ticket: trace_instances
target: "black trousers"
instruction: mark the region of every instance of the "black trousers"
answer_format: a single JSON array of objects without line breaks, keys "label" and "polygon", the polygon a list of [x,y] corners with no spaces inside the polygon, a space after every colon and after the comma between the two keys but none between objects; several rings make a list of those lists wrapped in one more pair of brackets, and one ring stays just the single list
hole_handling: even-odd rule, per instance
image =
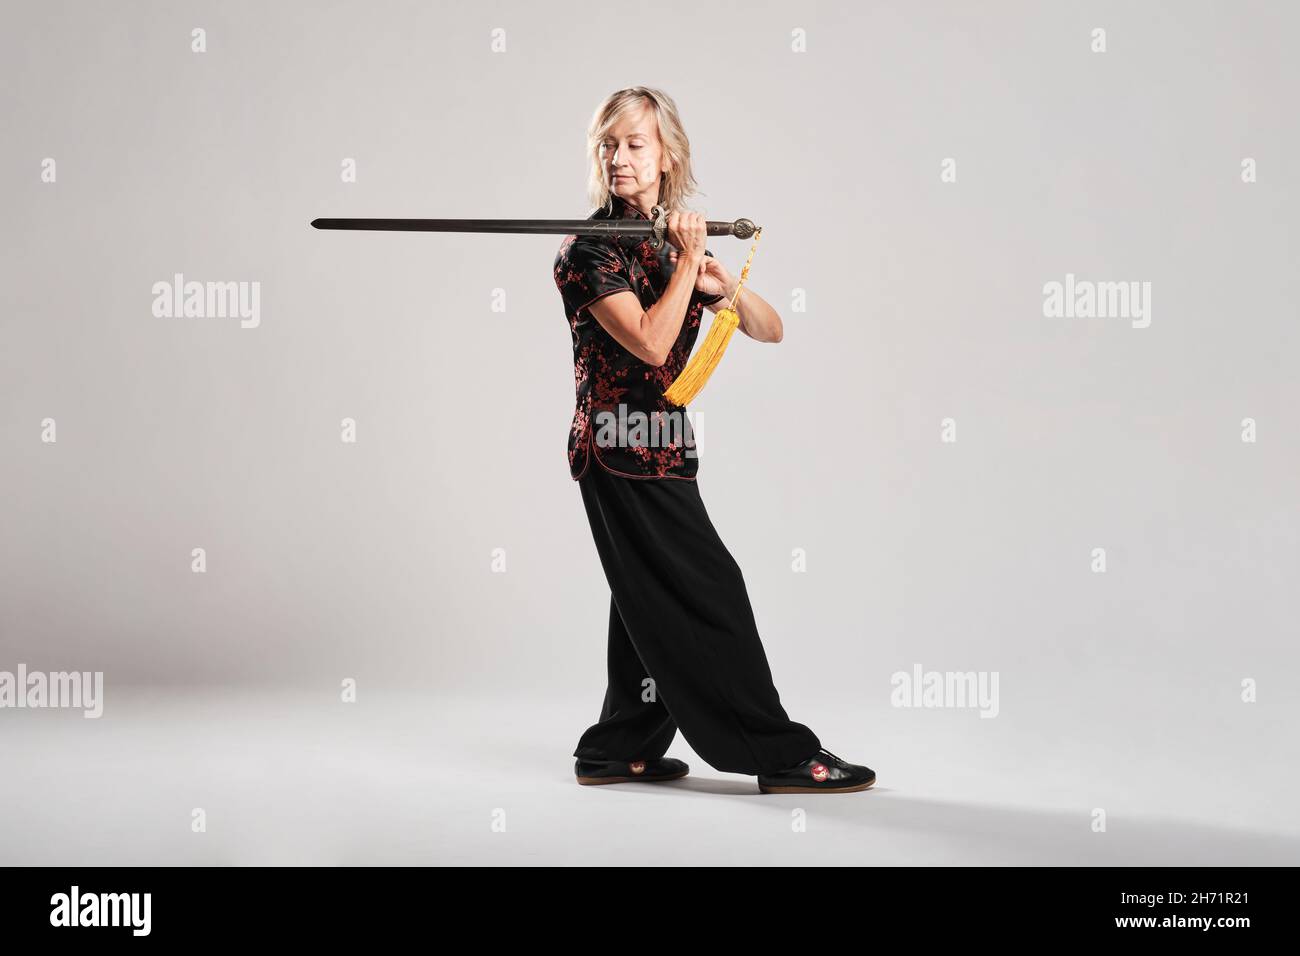
[{"label": "black trousers", "polygon": [[678,729],[699,756],[717,770],[751,775],[788,769],[815,754],[822,744],[808,726],[790,720],[780,701],[756,625],[742,573],[709,519],[695,480],[625,478],[609,473],[594,460],[578,483],[611,593],[608,638],[608,683],[599,720],[580,737],[574,756],[599,760],[648,760],[664,756]]}]

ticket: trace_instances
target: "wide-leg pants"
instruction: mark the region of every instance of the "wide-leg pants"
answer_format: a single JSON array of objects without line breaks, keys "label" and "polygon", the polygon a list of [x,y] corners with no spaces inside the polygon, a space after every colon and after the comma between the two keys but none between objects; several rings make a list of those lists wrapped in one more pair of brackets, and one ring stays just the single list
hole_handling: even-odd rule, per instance
[{"label": "wide-leg pants", "polygon": [[756,625],[741,569],[723,544],[704,507],[696,480],[622,478],[593,462],[578,483],[610,591],[607,659],[608,683],[599,720],[580,737],[574,756],[599,760],[647,760],[664,756],[678,728],[697,755],[717,770],[752,775],[789,769],[815,754],[822,744],[809,727],[791,720],[782,705]]}]

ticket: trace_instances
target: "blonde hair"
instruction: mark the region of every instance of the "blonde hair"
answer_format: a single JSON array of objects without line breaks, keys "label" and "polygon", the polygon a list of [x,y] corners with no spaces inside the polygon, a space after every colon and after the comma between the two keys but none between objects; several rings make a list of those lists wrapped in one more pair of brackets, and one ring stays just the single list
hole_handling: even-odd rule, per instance
[{"label": "blonde hair", "polygon": [[588,129],[587,148],[591,165],[588,183],[588,197],[594,209],[610,204],[611,194],[604,176],[600,154],[600,146],[612,126],[628,113],[649,105],[656,118],[661,148],[670,162],[669,172],[661,173],[659,203],[668,211],[684,209],[684,200],[699,191],[691,168],[690,145],[674,101],[668,94],[658,89],[639,86],[617,91],[609,96],[597,107]]}]

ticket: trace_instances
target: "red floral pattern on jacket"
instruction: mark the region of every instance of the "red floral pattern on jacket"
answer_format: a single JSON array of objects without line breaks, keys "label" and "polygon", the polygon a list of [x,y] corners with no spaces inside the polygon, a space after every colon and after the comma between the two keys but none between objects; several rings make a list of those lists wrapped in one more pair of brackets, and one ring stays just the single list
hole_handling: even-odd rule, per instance
[{"label": "red floral pattern on jacket", "polygon": [[[680,332],[662,367],[645,363],[623,347],[598,322],[587,307],[607,295],[627,291],[636,295],[643,309],[649,309],[665,291],[674,268],[668,257],[671,248],[667,241],[657,253],[646,240],[631,237],[572,235],[564,237],[554,261],[553,277],[562,297],[573,345],[576,405],[567,442],[571,478],[580,479],[594,460],[606,470],[626,477],[695,479],[698,463],[686,408],[671,403],[662,395],[685,367],[700,329],[703,308],[724,298],[692,291]],[[636,206],[614,195],[610,204],[593,212],[587,219],[648,218]],[[648,427],[658,413],[661,427],[657,435],[647,427],[637,434],[638,411]],[[602,422],[617,422],[622,405],[623,428],[601,429]]]}]

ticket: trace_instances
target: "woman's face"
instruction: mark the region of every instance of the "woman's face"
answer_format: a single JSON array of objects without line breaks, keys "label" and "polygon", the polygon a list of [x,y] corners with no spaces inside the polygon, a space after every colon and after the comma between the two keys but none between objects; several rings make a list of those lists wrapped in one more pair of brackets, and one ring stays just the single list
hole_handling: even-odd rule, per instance
[{"label": "woman's face", "polygon": [[639,113],[631,112],[620,118],[607,133],[599,148],[601,162],[607,185],[611,192],[645,209],[652,207],[658,200],[660,173],[666,171],[662,149],[653,112],[644,105]]}]

